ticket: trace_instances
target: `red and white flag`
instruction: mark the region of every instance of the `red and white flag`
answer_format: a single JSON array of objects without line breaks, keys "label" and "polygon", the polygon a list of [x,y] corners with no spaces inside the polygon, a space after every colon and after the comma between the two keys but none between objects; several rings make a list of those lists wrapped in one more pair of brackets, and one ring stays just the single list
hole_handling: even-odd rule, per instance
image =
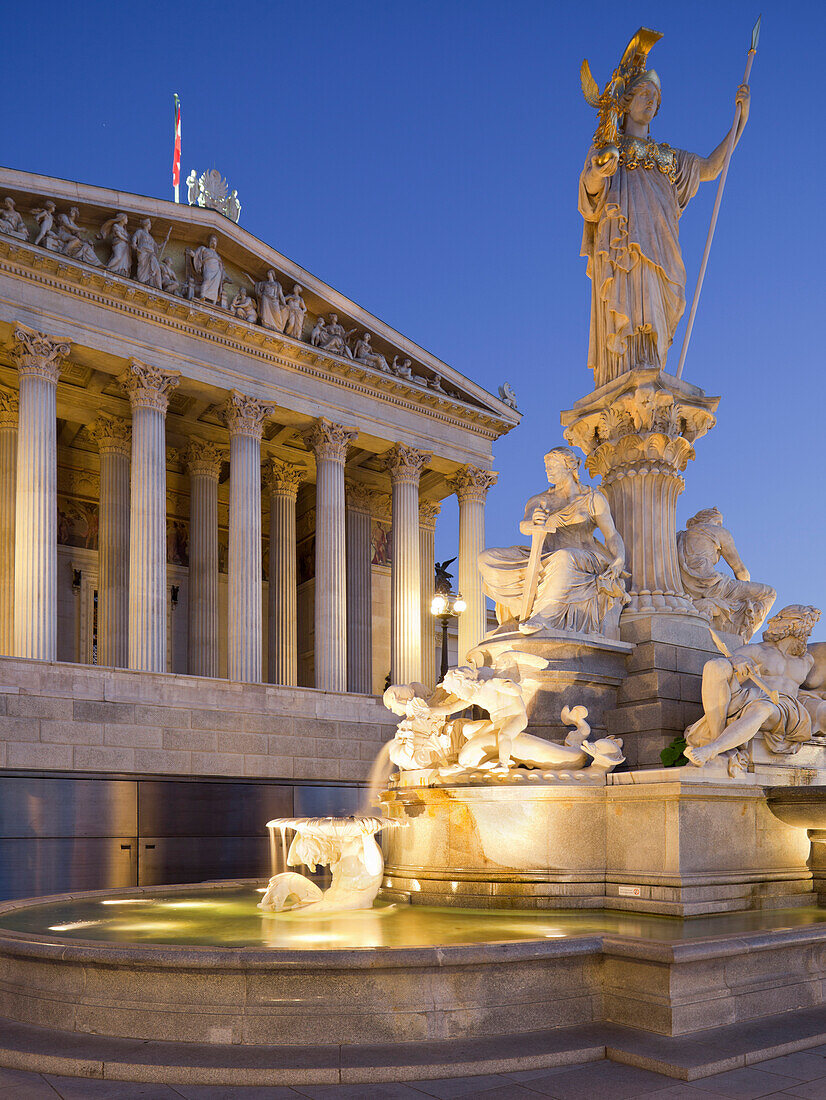
[{"label": "red and white flag", "polygon": [[173,164],[172,174],[175,198],[175,202],[179,202],[180,167],[181,161],[181,112],[180,101],[178,95],[174,93],[174,141]]}]

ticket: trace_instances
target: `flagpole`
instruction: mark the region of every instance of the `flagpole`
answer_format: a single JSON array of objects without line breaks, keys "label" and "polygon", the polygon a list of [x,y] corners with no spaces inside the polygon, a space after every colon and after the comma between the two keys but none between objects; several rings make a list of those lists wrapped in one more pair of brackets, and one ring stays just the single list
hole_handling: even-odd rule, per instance
[{"label": "flagpole", "polygon": [[181,114],[180,101],[178,95],[174,93],[173,97],[174,103],[174,134],[173,157],[173,168],[172,172],[174,196],[174,203],[179,203],[180,160],[181,158]]},{"label": "flagpole", "polygon": [[[711,219],[711,223],[706,242],[694,295],[688,320],[676,374],[676,378],[681,378],[706,270],[722,198],[742,110],[739,101],[736,105],[734,121],[730,134]],[[748,54],[743,83],[747,85],[756,51],[760,32],[761,15],[753,28],[750,48]]]}]

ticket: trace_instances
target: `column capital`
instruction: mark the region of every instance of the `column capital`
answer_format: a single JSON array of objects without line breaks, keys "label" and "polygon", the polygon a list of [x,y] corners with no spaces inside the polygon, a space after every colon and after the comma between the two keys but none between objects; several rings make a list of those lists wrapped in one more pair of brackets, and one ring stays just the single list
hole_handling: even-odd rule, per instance
[{"label": "column capital", "polygon": [[303,433],[304,442],[314,453],[317,459],[329,459],[344,464],[348,447],[357,436],[357,431],[333,422],[323,417],[314,421]]},{"label": "column capital", "polygon": [[347,478],[345,482],[345,501],[347,509],[372,515],[374,504],[374,492],[363,483]]},{"label": "column capital", "polygon": [[17,427],[19,415],[19,396],[17,391],[7,390],[4,388],[0,388],[0,428],[5,427]]},{"label": "column capital", "polygon": [[432,458],[432,453],[421,451],[413,447],[400,443],[396,443],[383,455],[383,464],[385,469],[389,471],[392,484],[412,484],[417,486],[423,469]]},{"label": "column capital", "polygon": [[67,357],[70,351],[70,343],[29,328],[18,321],[13,332],[12,356],[21,374],[38,376],[56,385],[58,380],[63,360]]},{"label": "column capital", "polygon": [[419,506],[419,527],[431,530],[435,530],[437,518],[441,510],[441,506],[440,502],[420,501]]},{"label": "column capital", "polygon": [[191,478],[198,476],[211,478],[217,481],[220,475],[221,466],[227,456],[225,448],[211,441],[197,437],[191,437],[186,448],[181,456]]},{"label": "column capital", "polygon": [[460,504],[468,502],[484,503],[489,489],[498,482],[498,473],[491,471],[487,471],[472,465],[466,464],[458,468],[455,473],[446,479],[457,496]]},{"label": "column capital", "polygon": [[95,421],[88,426],[89,435],[96,443],[100,453],[112,453],[119,454],[130,458],[132,433],[130,422],[124,418],[101,414]]},{"label": "column capital", "polygon": [[264,461],[264,481],[271,494],[278,494],[288,496],[295,500],[297,496],[299,485],[306,475],[306,468],[292,464],[271,455]]},{"label": "column capital", "polygon": [[223,408],[224,419],[231,435],[245,435],[260,441],[263,434],[264,423],[274,410],[275,405],[245,395],[237,390],[232,390]]},{"label": "column capital", "polygon": [[129,398],[133,411],[140,408],[153,409],[165,414],[168,407],[170,394],[180,384],[180,372],[165,370],[142,362],[133,358],[126,369],[119,377],[120,384]]}]

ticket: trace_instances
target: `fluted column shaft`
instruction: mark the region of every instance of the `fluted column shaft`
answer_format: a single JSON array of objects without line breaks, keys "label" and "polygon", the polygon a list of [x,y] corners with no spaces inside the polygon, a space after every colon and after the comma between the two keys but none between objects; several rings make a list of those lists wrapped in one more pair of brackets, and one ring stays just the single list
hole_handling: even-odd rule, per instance
[{"label": "fluted column shaft", "polygon": [[268,624],[268,662],[269,682],[294,686],[298,681],[296,534],[296,502],[299,485],[306,470],[271,457],[265,467],[270,500],[269,581]]},{"label": "fluted column shaft", "polygon": [[188,672],[193,675],[215,677],[219,675],[218,514],[218,487],[221,465],[225,457],[225,450],[210,441],[194,438],[189,443],[186,454],[186,463],[190,479],[190,519],[188,609]]},{"label": "fluted column shaft", "polygon": [[305,438],[316,459],[316,495],[315,644],[315,687],[326,691],[345,692],[347,684],[347,657],[346,560],[344,468],[348,446],[358,433],[320,417],[306,433]]},{"label": "fluted column shaft", "polygon": [[230,476],[228,614],[228,676],[230,680],[259,683],[262,679],[262,556],[261,529],[261,441],[265,419],[273,410],[273,406],[233,390],[224,412],[230,435]]},{"label": "fluted column shaft", "polygon": [[420,502],[419,517],[420,574],[421,582],[421,636],[422,670],[421,682],[431,689],[435,688],[437,681],[435,659],[435,620],[431,610],[431,604],[435,589],[435,530],[436,520],[440,510],[440,504],[436,502]]},{"label": "fluted column shaft", "polygon": [[397,443],[387,454],[384,463],[390,474],[392,489],[391,628],[391,680],[395,683],[408,683],[421,680],[422,670],[421,637],[421,575],[419,537],[419,482],[422,469],[433,455]]},{"label": "fluted column shaft", "polygon": [[372,693],[372,618],[371,511],[372,493],[362,483],[348,482],[345,487],[346,501],[346,555],[347,645],[347,690],[351,692]]},{"label": "fluted column shaft", "polygon": [[132,411],[132,450],[130,526],[129,603],[129,667],[138,670],[161,672],[166,670],[167,620],[166,565],[166,467],[165,418],[170,393],[179,383],[179,372],[168,372],[133,359],[120,380],[130,399]]},{"label": "fluted column shaft", "polygon": [[0,390],[0,654],[11,656],[14,652],[14,601],[15,515],[17,464],[18,394],[10,391]]},{"label": "fluted column shaft", "polygon": [[98,663],[104,666],[127,667],[129,652],[128,616],[129,602],[129,553],[131,426],[122,418],[102,416],[91,426],[91,433],[98,445],[100,457],[100,481],[98,559]]},{"label": "fluted column shaft", "polygon": [[56,660],[57,609],[56,498],[56,392],[61,363],[69,353],[69,345],[18,324],[15,329],[13,355],[20,373],[18,440],[15,510],[15,570],[14,627],[15,651],[18,656]]},{"label": "fluted column shaft", "polygon": [[465,464],[450,479],[459,501],[459,566],[458,579],[459,589],[466,603],[466,609],[458,618],[458,663],[462,664],[466,662],[468,652],[485,636],[487,623],[486,606],[478,564],[478,558],[485,545],[485,502],[488,489],[496,483],[498,474]]}]

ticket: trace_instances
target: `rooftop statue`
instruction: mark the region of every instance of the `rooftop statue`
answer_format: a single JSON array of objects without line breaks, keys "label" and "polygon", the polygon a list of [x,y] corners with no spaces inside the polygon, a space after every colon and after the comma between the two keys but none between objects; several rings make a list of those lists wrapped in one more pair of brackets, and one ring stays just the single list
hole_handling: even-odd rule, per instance
[{"label": "rooftop statue", "polygon": [[212,169],[198,177],[196,171],[192,170],[186,180],[188,205],[217,210],[237,224],[240,218],[241,206],[236,190],[230,191],[226,180],[217,169]]},{"label": "rooftop statue", "polygon": [[[485,549],[478,557],[485,593],[495,601],[499,625],[529,634],[550,630],[598,633],[617,638],[620,611],[627,600],[624,583],[625,547],[613,521],[607,498],[600,490],[580,484],[579,475],[580,460],[570,447],[556,447],[544,457],[549,488],[529,498],[520,527],[521,533],[531,539],[531,545]],[[604,543],[595,538],[597,530],[603,535]]]},{"label": "rooftop statue", "polygon": [[[677,534],[677,549],[683,585],[698,610],[718,629],[737,634],[747,642],[763,623],[776,597],[776,591],[769,585],[753,582],[737,551],[732,534],[723,526],[723,516],[715,507],[702,510],[686,522],[686,529]],[[727,576],[714,568],[721,558],[733,569],[734,577]]]},{"label": "rooftop statue", "polygon": [[821,725],[820,698],[799,697],[801,686],[808,680],[816,659],[807,649],[807,641],[821,613],[812,606],[788,605],[768,621],[761,643],[745,644],[729,655],[721,641],[713,635],[724,656],[705,662],[702,677],[703,716],[686,731],[686,756],[693,765],[701,766],[722,754],[733,754],[761,733],[771,752],[794,755]]},{"label": "rooftop statue", "polygon": [[[679,243],[679,218],[701,183],[716,179],[724,168],[730,134],[705,158],[654,140],[648,131],[661,103],[661,83],[656,71],[646,69],[647,54],[662,35],[642,27],[628,43],[619,65],[601,94],[586,60],[581,69],[582,90],[588,103],[599,111],[599,122],[580,177],[579,210],[585,222],[581,253],[587,260],[587,273],[593,283],[588,363],[596,389],[636,367],[650,366],[664,370],[674,333],[685,308],[686,275]],[[736,101],[740,106],[734,145],[740,138],[749,114],[749,86],[743,83],[737,90]]]}]

